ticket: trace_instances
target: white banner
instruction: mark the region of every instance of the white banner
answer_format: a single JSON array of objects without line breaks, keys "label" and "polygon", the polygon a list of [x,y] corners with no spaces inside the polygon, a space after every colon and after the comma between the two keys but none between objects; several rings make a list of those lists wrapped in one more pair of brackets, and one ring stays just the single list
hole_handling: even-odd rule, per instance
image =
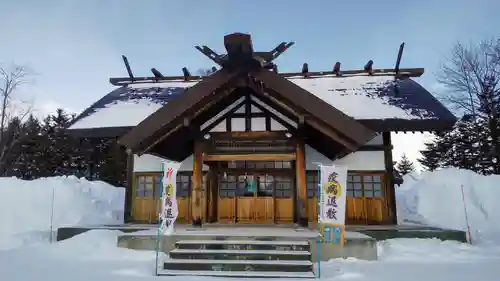
[{"label": "white banner", "polygon": [[174,232],[174,224],[178,215],[178,206],[176,198],[176,176],[181,163],[176,162],[165,161],[163,163],[163,172],[162,183],[163,187],[161,201],[161,211],[159,215],[161,221],[161,225],[160,229],[163,234],[170,235]]},{"label": "white banner", "polygon": [[347,178],[347,167],[341,166],[326,166],[320,165],[320,185],[321,189],[320,198],[320,214],[319,218],[320,222],[335,225],[342,226],[345,224],[346,208]]}]

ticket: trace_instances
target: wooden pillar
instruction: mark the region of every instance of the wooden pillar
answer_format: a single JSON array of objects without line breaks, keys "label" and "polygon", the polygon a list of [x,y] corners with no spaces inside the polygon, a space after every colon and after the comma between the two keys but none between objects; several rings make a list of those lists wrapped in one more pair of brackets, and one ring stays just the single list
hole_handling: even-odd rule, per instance
[{"label": "wooden pillar", "polygon": [[383,132],[382,135],[383,139],[384,151],[384,156],[385,168],[386,172],[385,181],[387,186],[386,189],[388,194],[384,197],[389,201],[388,208],[389,206],[388,214],[390,218],[389,222],[393,224],[397,224],[396,198],[395,193],[393,164],[392,151],[391,132]]},{"label": "wooden pillar", "polygon": [[308,226],[307,199],[306,177],[305,168],[305,147],[303,139],[297,140],[296,149],[296,161],[295,165],[296,171],[296,183],[298,194],[297,206],[298,210],[298,222],[300,226],[306,227]]},{"label": "wooden pillar", "polygon": [[125,150],[127,154],[126,183],[125,195],[124,218],[125,222],[129,222],[133,221],[132,211],[133,189],[133,184],[134,180],[133,175],[134,159],[134,155],[130,149]]},{"label": "wooden pillar", "polygon": [[194,146],[193,165],[192,186],[191,201],[191,205],[192,225],[201,227],[202,223],[202,201],[201,203],[202,196],[203,174],[203,158],[201,146],[199,142],[195,141]]},{"label": "wooden pillar", "polygon": [[218,165],[211,165],[210,168],[210,200],[210,212],[211,216],[210,221],[211,223],[217,222],[218,212],[218,205],[217,207],[218,199]]}]

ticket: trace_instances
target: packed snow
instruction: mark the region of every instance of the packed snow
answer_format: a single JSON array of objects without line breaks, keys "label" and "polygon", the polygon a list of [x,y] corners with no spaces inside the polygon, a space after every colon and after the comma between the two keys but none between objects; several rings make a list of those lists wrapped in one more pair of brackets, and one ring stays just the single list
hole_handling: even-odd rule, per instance
[{"label": "packed snow", "polygon": [[[154,277],[155,255],[154,251],[137,251],[115,247],[118,231],[94,230],[52,245],[45,244],[5,251],[0,251],[0,275],[4,280],[15,281],[64,280],[81,281],[166,280],[179,280],[194,281],[198,279],[220,281],[231,279],[203,277],[158,277]],[[339,259],[323,263],[321,280],[356,280],[385,281],[392,280],[421,281],[445,280],[464,281],[476,280],[489,281],[498,280],[500,259],[500,250],[491,248],[481,248],[451,241],[446,242],[430,239],[394,239],[379,243],[380,260],[373,262],[351,259],[343,260]]]},{"label": "packed snow", "polygon": [[391,85],[394,81],[394,77],[388,76],[356,76],[339,78],[334,76],[330,77],[326,76],[321,78],[313,79],[308,79],[298,78],[289,80],[318,97],[348,115],[356,119],[385,119],[394,118],[409,119],[420,118],[397,106],[389,104],[389,97],[379,97],[376,93],[382,89]]},{"label": "packed snow", "polygon": [[0,178],[0,250],[19,247],[28,244],[48,242],[51,236],[51,216],[53,230],[63,226],[115,224],[123,223],[123,215],[125,188],[118,188],[101,181],[90,181],[71,176],[69,177],[61,177],[43,178],[31,181],[26,181],[15,178]]},{"label": "packed snow", "polygon": [[[51,244],[42,236],[49,228],[52,190],[55,190],[54,226],[69,225],[122,223],[122,218],[117,214],[123,211],[123,189],[110,186],[101,182],[92,182],[72,177],[62,177],[28,181],[6,178],[0,180],[0,221],[2,234],[0,244],[4,246],[0,251],[0,275],[3,280],[37,280],[110,281],[159,279],[153,276],[155,265],[155,252],[124,249],[116,246],[118,231],[104,230],[93,230],[64,241]],[[392,239],[378,243],[379,261],[365,261],[353,259],[338,259],[322,263],[322,280],[329,280],[426,280],[486,280],[497,280],[500,275],[500,243],[470,245],[454,241],[442,241],[435,239]],[[494,203],[499,193],[496,183],[498,177],[485,177],[463,170],[448,169],[440,171],[413,176],[413,180],[406,179],[405,184],[397,189],[399,215],[405,224],[410,217],[414,222],[431,224],[448,228],[465,229],[460,187],[464,185],[470,223],[476,233],[493,234],[498,228],[489,224],[499,221],[499,212]],[[34,237],[39,236],[39,240],[19,240],[17,234],[30,234]],[[181,277],[185,280],[227,280],[222,278]],[[179,280],[178,276],[160,278],[166,280]],[[477,240],[487,236],[476,236]]]},{"label": "packed snow", "polygon": [[[470,226],[472,238],[472,242],[477,241],[491,240],[497,238],[500,243],[500,205],[498,201],[500,197],[500,175],[483,176],[472,171],[453,168],[447,168],[441,170],[408,175],[404,177],[404,182],[401,186],[396,188],[398,219],[400,224],[409,222],[435,226],[443,228],[467,231],[467,225],[466,216]],[[462,187],[464,194],[464,201],[462,197]]]},{"label": "packed snow", "polygon": [[144,99],[133,99],[125,101],[116,101],[106,105],[102,108],[98,108],[91,114],[79,120],[69,128],[72,129],[100,128],[136,126],[138,124],[147,117],[162,107],[162,104],[155,102],[152,98]]}]

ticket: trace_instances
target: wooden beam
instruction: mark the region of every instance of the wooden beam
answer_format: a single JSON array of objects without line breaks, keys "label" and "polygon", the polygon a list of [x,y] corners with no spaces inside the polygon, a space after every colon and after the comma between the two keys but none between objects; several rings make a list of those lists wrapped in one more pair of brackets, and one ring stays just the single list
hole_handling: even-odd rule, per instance
[{"label": "wooden beam", "polygon": [[332,139],[343,145],[345,147],[351,151],[355,151],[357,150],[357,146],[345,140],[345,138],[344,138],[334,131],[330,129],[316,121],[311,118],[307,118],[305,122],[317,130],[328,136]]},{"label": "wooden beam", "polygon": [[386,174],[385,180],[387,187],[388,194],[385,199],[389,201],[388,208],[389,206],[388,214],[390,218],[390,223],[397,224],[396,198],[395,194],[394,177],[394,171],[392,153],[391,132],[383,132],[382,134],[384,146],[387,148],[384,153],[384,159]]},{"label": "wooden beam", "polygon": [[268,110],[264,107],[255,101],[251,100],[251,105],[253,105],[262,111],[266,116],[262,116],[262,117],[266,117],[268,116],[272,117],[272,118],[290,131],[292,132],[297,130],[292,125],[285,121],[281,118],[272,112]]},{"label": "wooden beam", "polygon": [[264,70],[260,70],[252,73],[253,76],[265,84],[267,88],[273,90],[274,94],[287,100],[296,107],[300,107],[308,114],[322,121],[330,127],[343,134],[356,143],[363,144],[373,138],[374,132],[359,123],[354,119],[313,94],[294,83],[282,77],[271,71]]},{"label": "wooden beam", "polygon": [[271,95],[264,90],[261,85],[254,81],[248,81],[248,87],[252,89],[255,94],[254,96],[275,110],[281,114],[294,121],[297,118],[298,114],[305,114],[299,108],[294,106]]},{"label": "wooden beam", "polygon": [[305,170],[305,145],[302,139],[298,141],[296,148],[296,160],[295,164],[296,172],[296,183],[298,194],[298,216],[299,214],[298,221],[299,225],[306,227],[308,226],[307,197],[306,177]]},{"label": "wooden beam", "polygon": [[202,223],[202,198],[203,172],[203,157],[200,143],[195,140],[194,147],[193,167],[192,182],[191,204],[192,224],[194,226],[201,227]]},{"label": "wooden beam", "polygon": [[[375,76],[397,76],[418,77],[422,76],[424,72],[424,68],[405,68],[399,69],[399,73],[396,73],[394,67],[389,69],[373,69],[372,73],[374,77]],[[340,76],[332,76],[335,77],[339,77],[339,78],[343,77],[364,75],[368,76],[364,69],[360,69],[356,70],[350,70],[340,71]],[[308,77],[313,78],[317,76],[334,75],[337,74],[332,71],[321,71],[317,72],[308,72]],[[277,74],[283,77],[302,77],[305,75],[301,72],[294,72],[292,73],[283,73]]]},{"label": "wooden beam", "polygon": [[[144,149],[143,148],[143,152],[147,152],[150,150],[159,143],[165,139],[170,135],[181,128],[184,127],[184,124],[180,124],[171,129],[160,137],[158,138],[152,143]],[[184,118],[183,121],[184,123]]]},{"label": "wooden beam", "polygon": [[388,149],[392,149],[392,146],[390,146],[388,147],[382,144],[383,145],[365,145],[358,148],[357,151],[384,151]]},{"label": "wooden beam", "polygon": [[125,197],[124,214],[124,218],[125,222],[129,222],[133,221],[132,210],[132,201],[134,193],[134,188],[133,186],[135,181],[134,180],[133,168],[134,166],[134,155],[130,149],[126,150],[127,155],[126,182]]},{"label": "wooden beam", "polygon": [[254,154],[231,154],[233,155],[225,154],[207,154],[203,155],[203,161],[287,161],[296,159],[296,153],[278,154],[258,154],[252,153]]},{"label": "wooden beam", "polygon": [[[218,118],[214,120],[211,124],[205,127],[202,131],[203,133],[207,133],[224,120],[227,119],[233,115],[238,109],[246,103],[245,99],[235,106],[230,110]],[[236,102],[242,96],[238,96],[238,98],[233,102]],[[210,121],[210,119],[206,121],[206,122]],[[204,122],[202,125],[205,124]]]},{"label": "wooden beam", "polygon": [[224,70],[219,71],[209,76],[201,82],[196,84],[184,91],[182,95],[170,101],[145,119],[120,139],[120,143],[136,151],[148,137],[150,137],[179,118],[182,118],[186,111],[192,112],[195,108],[199,108],[207,102],[215,97],[214,93],[240,74],[236,72],[228,72]]},{"label": "wooden beam", "polygon": [[[195,82],[200,81],[205,77],[201,76],[192,76],[186,77],[182,76],[172,76],[156,77],[122,77],[110,78],[110,84],[117,86],[122,86],[131,84],[144,83],[173,82]],[[424,68],[411,68],[399,69],[397,74],[394,68],[390,69],[373,69],[373,76],[417,77],[424,75]],[[308,72],[308,78],[312,78],[330,75],[338,78],[364,75],[368,76],[364,69],[358,70],[349,70],[341,71],[337,76],[336,72],[329,71]],[[285,77],[302,77],[305,75],[301,72],[292,72],[290,73],[279,73],[278,75]],[[184,80],[187,78],[188,81]]]},{"label": "wooden beam", "polygon": [[286,138],[286,132],[280,131],[253,131],[249,132],[213,132],[209,134],[215,139],[236,139],[240,138],[241,139],[245,138],[252,139],[282,139]]}]

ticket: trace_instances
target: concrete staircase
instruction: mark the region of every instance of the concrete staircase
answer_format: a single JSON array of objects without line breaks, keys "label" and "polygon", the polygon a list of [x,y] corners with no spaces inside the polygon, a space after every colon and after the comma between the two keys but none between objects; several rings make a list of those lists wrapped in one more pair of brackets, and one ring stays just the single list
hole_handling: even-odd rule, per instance
[{"label": "concrete staircase", "polygon": [[279,240],[267,241],[247,239],[243,240],[181,240],[176,242],[175,248],[169,254],[170,258],[164,261],[163,269],[159,271],[159,275],[186,275],[240,277],[255,277],[266,278],[275,277],[298,278],[314,278],[309,242],[305,240],[293,240],[285,241]]}]

